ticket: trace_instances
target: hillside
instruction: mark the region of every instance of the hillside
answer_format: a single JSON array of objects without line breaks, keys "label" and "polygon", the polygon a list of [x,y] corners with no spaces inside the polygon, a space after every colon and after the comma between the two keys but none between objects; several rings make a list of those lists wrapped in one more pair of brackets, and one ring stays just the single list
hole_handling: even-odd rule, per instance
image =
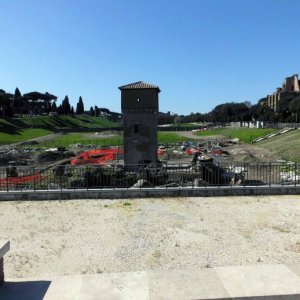
[{"label": "hillside", "polygon": [[105,118],[94,117],[90,116],[56,116],[52,117],[46,116],[41,116],[39,117],[28,117],[20,118],[0,119],[0,131],[10,133],[8,132],[13,132],[17,128],[37,128],[39,127],[50,130],[61,129],[67,129],[90,128],[100,128],[117,127],[121,124],[114,122],[110,121]]},{"label": "hillside", "polygon": [[62,130],[77,131],[89,131],[89,129],[96,129],[117,127],[121,124],[110,121],[105,118],[94,117],[90,116],[57,116],[53,117],[45,116],[39,117],[11,118],[5,118],[7,119],[0,118],[0,145],[15,143],[24,141],[43,136]]},{"label": "hillside", "polygon": [[283,159],[295,161],[300,162],[300,151],[299,153],[300,145],[300,130],[295,130],[290,132],[283,135],[280,135],[256,144],[256,146],[258,146],[266,148],[271,152],[280,155]]}]

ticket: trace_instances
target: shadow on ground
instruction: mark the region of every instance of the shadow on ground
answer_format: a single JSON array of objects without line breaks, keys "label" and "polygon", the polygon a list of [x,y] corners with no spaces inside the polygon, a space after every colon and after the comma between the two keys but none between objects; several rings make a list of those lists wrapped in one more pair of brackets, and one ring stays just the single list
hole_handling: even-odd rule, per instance
[{"label": "shadow on ground", "polygon": [[300,299],[300,295],[298,294],[292,294],[288,295],[277,295],[259,296],[247,296],[243,297],[223,298],[218,298],[214,300],[230,300],[228,299],[235,300],[298,300]]},{"label": "shadow on ground", "polygon": [[42,300],[44,297],[51,283],[51,281],[36,281],[16,282],[12,282],[8,281],[3,284],[4,285],[0,287],[0,299],[11,300],[15,300],[19,299],[26,300]]}]

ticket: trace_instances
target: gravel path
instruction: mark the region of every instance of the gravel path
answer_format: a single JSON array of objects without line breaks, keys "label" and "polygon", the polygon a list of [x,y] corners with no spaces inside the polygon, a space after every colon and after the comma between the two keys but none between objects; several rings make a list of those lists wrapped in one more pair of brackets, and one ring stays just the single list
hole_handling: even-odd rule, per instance
[{"label": "gravel path", "polygon": [[30,277],[46,275],[60,275],[143,270],[192,269],[204,267],[236,265],[283,263],[291,264],[300,262],[300,196],[273,196],[271,197],[241,197],[195,198],[139,199],[125,201],[119,200],[90,200],[23,202],[0,202],[0,238],[11,239],[11,250],[5,257],[6,277]]},{"label": "gravel path", "polygon": [[174,133],[188,138],[189,139],[199,140],[206,141],[210,140],[211,141],[219,141],[228,140],[228,138],[224,136],[220,135],[204,136],[200,136],[193,133],[195,132],[191,131],[172,131],[169,133]]}]

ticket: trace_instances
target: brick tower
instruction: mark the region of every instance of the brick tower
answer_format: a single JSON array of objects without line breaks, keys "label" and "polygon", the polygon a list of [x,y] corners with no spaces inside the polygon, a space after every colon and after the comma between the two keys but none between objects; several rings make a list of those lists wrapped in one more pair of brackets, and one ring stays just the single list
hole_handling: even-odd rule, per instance
[{"label": "brick tower", "polygon": [[146,164],[155,164],[157,161],[157,120],[159,107],[158,96],[160,90],[158,86],[150,84],[141,81],[119,87],[121,91],[121,105],[123,116],[124,152],[124,161],[125,165]]}]

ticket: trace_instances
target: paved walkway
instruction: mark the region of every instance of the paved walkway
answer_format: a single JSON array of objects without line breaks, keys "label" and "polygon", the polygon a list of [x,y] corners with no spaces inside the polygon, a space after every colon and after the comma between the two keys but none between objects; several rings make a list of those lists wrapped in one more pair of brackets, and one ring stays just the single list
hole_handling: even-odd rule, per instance
[{"label": "paved walkway", "polygon": [[160,300],[209,299],[285,299],[291,300],[300,299],[300,265],[289,266],[285,265],[257,265],[253,266],[223,267],[197,270],[130,272],[132,273],[111,273],[87,275],[79,275],[37,279],[7,279],[5,283],[0,289],[0,299],[11,300],[21,299],[26,300],[38,300],[42,299],[49,300],[66,299],[89,300],[93,299],[110,300],[145,300]]}]

